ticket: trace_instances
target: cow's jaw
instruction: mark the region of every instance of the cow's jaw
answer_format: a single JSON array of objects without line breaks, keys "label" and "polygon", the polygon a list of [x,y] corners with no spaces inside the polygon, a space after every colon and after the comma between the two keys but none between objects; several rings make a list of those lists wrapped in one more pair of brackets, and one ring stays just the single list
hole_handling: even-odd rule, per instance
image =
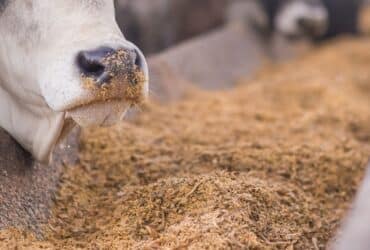
[{"label": "cow's jaw", "polygon": [[97,126],[110,126],[115,124],[119,121],[123,119],[126,113],[131,105],[121,100],[107,100],[107,102],[101,102],[74,108],[66,112],[66,118],[72,119],[75,122],[82,127]]},{"label": "cow's jaw", "polygon": [[2,108],[0,110],[0,126],[6,130],[10,134],[28,151],[32,154],[35,159],[44,162],[48,162],[50,159],[51,153],[60,136],[64,125],[65,113],[61,112],[55,112],[51,110],[46,106],[33,105],[33,104],[24,105],[21,100],[16,98],[0,87],[0,104]]}]

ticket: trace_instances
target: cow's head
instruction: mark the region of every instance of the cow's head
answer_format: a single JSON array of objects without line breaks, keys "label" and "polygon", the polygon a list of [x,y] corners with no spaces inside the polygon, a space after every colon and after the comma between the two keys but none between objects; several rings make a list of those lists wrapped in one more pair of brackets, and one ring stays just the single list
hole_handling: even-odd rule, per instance
[{"label": "cow's head", "polygon": [[146,97],[148,90],[148,73],[146,61],[139,49],[124,38],[115,21],[114,5],[113,0],[0,0],[0,125],[5,129],[39,160],[48,160],[52,150],[67,125],[76,122],[81,125],[110,125],[118,121],[132,104]]},{"label": "cow's head", "polygon": [[328,13],[324,5],[321,0],[258,0],[266,16],[266,23],[261,25],[267,27],[268,30],[275,31],[284,36],[290,38],[298,38],[305,37],[314,38],[322,35],[326,32],[328,25]]}]

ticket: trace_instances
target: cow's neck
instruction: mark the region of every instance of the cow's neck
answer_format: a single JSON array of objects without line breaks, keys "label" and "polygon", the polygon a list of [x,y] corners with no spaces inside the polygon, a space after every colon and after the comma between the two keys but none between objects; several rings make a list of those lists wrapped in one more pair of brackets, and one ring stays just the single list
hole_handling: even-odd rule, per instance
[{"label": "cow's neck", "polygon": [[63,128],[64,118],[64,113],[58,113],[54,112],[47,107],[29,104],[27,104],[16,98],[4,89],[1,86],[6,86],[0,80],[0,126],[4,129],[39,161],[49,161],[51,153],[60,135]]}]

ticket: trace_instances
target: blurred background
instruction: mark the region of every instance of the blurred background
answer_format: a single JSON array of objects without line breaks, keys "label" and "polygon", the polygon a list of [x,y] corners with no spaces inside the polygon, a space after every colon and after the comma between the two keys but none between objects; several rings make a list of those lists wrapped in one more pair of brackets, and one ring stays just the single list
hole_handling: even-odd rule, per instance
[{"label": "blurred background", "polygon": [[116,0],[117,20],[119,25],[127,39],[138,45],[149,59],[151,71],[151,88],[155,99],[162,101],[175,100],[184,95],[184,91],[190,86],[194,86],[209,90],[227,89],[238,84],[241,79],[245,80],[267,64],[281,62],[295,57],[320,46],[328,40],[339,36],[350,35],[358,36],[360,17],[366,2],[362,0],[246,0]]},{"label": "blurred background", "polygon": [[226,19],[226,12],[230,1],[226,0],[146,0],[116,0],[117,20],[126,37],[135,43],[147,54],[155,53],[190,38],[210,31],[224,24]]},{"label": "blurred background", "polygon": [[[265,0],[258,1],[253,0],[116,0],[117,20],[122,30],[127,38],[137,44],[147,54],[155,53],[196,36],[216,30],[234,19],[242,19],[247,23],[255,23],[262,19],[267,18],[272,20],[265,20],[272,26],[269,28],[277,28],[275,24],[280,21],[274,19],[280,15],[287,22],[299,22],[305,19],[313,19],[317,18],[319,8],[325,8],[328,13],[327,20],[332,26],[329,30],[325,31],[326,35],[334,36],[342,33],[352,33],[353,29],[356,24],[357,16],[356,15],[364,4],[367,4],[367,0],[356,0],[352,1],[340,0]],[[295,7],[293,5],[298,2],[303,3],[301,6]],[[312,38],[316,34],[307,34],[306,38]],[[321,17],[321,21],[325,21],[325,17]],[[289,4],[293,7],[289,11]],[[259,25],[258,29],[264,28]],[[308,32],[309,27],[306,27]]]}]

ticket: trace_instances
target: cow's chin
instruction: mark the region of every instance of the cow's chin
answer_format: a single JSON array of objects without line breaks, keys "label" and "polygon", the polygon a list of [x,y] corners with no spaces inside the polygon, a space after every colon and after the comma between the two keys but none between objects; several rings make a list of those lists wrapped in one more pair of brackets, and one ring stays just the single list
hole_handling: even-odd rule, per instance
[{"label": "cow's chin", "polygon": [[68,110],[66,114],[67,118],[71,118],[75,122],[82,127],[101,126],[111,126],[115,124],[123,119],[130,106],[131,105],[123,100],[117,99],[112,100],[108,100],[103,102],[96,102],[86,105],[79,106]]}]

